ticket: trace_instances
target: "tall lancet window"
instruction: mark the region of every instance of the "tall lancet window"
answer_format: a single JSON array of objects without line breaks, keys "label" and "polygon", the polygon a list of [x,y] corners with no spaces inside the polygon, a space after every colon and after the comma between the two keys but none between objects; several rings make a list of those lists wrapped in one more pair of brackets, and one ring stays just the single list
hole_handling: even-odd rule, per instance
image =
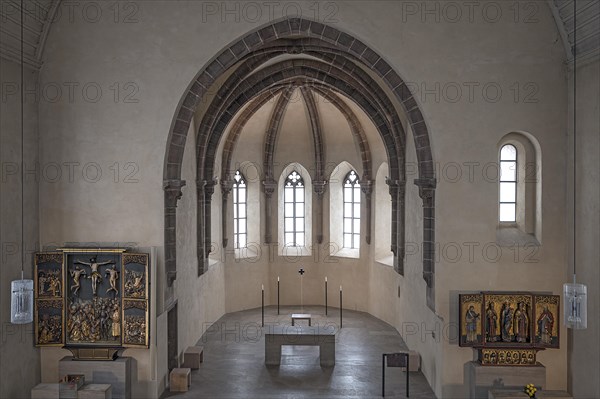
[{"label": "tall lancet window", "polygon": [[360,203],[361,195],[360,186],[357,173],[353,170],[346,175],[343,184],[343,201],[344,205],[343,212],[343,248],[359,249],[360,245]]},{"label": "tall lancet window", "polygon": [[304,206],[305,198],[305,190],[304,181],[302,177],[298,172],[294,170],[288,176],[285,181],[284,190],[284,232],[285,246],[297,246],[301,247],[305,246],[305,210]]},{"label": "tall lancet window", "polygon": [[499,222],[516,222],[517,200],[517,150],[515,146],[511,144],[505,144],[500,151],[500,163],[499,194]]},{"label": "tall lancet window", "polygon": [[238,249],[247,247],[247,182],[244,176],[237,170],[234,177],[233,192],[233,199],[234,233],[234,248]]}]

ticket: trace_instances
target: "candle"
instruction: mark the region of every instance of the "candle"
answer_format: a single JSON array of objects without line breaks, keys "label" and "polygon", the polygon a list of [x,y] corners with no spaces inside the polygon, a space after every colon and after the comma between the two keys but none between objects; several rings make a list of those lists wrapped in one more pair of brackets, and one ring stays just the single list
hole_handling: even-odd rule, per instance
[{"label": "candle", "polygon": [[327,275],[325,278],[325,282],[327,282]]},{"label": "candle", "polygon": [[278,275],[277,281],[279,282],[280,281],[280,277]]},{"label": "candle", "polygon": [[263,285],[262,283],[261,288],[264,292],[264,284]]},{"label": "candle", "polygon": [[340,285],[340,291],[342,291],[342,285]]}]

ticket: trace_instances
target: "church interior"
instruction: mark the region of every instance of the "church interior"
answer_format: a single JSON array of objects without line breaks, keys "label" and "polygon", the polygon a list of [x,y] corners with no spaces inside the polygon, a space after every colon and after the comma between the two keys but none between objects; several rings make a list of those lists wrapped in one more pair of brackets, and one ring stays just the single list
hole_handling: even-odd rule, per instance
[{"label": "church interior", "polygon": [[0,4],[0,149],[1,159],[0,398],[283,398],[331,398],[408,397],[427,398],[600,398],[600,382],[589,373],[600,368],[600,175],[600,0],[468,1],[182,1],[2,0]]}]

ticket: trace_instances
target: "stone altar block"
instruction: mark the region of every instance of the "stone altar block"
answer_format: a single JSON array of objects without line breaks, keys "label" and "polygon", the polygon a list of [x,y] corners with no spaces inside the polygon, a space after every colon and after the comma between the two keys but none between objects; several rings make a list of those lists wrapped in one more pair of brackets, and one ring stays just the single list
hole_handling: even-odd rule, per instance
[{"label": "stone altar block", "polygon": [[311,326],[312,316],[311,314],[303,314],[295,313],[291,315],[292,326],[295,326],[295,321],[298,320],[307,320],[308,322],[308,326]]},{"label": "stone altar block", "polygon": [[[529,396],[522,390],[490,390],[489,393],[488,399],[529,399]],[[534,396],[538,399],[572,399],[572,397],[569,393],[565,391],[543,390],[538,390]]]},{"label": "stone altar block", "polygon": [[336,336],[333,328],[311,327],[288,327],[277,327],[265,333],[265,365],[280,365],[281,361],[281,349],[282,345],[320,346],[320,364],[324,367],[330,367],[335,365],[335,344]]},{"label": "stone altar block", "polygon": [[31,399],[59,399],[59,383],[41,383],[34,387],[31,391]]},{"label": "stone altar block", "polygon": [[112,388],[110,384],[86,384],[77,392],[78,396],[77,395],[78,399],[112,399]]},{"label": "stone altar block", "polygon": [[118,358],[114,361],[110,360],[93,361],[91,360],[73,360],[73,356],[64,356],[59,363],[59,377],[69,374],[85,374],[85,383],[102,384],[110,384],[112,387],[112,398],[117,399],[131,399],[131,388],[132,384],[131,377],[132,372],[131,369],[131,358],[127,357]]},{"label": "stone altar block", "polygon": [[470,399],[488,399],[488,391],[498,389],[505,389],[522,390],[524,386],[531,383],[538,387],[545,388],[546,384],[546,372],[545,367],[541,364],[534,366],[513,366],[483,366],[478,362],[472,361],[465,364],[465,375],[469,389]]}]

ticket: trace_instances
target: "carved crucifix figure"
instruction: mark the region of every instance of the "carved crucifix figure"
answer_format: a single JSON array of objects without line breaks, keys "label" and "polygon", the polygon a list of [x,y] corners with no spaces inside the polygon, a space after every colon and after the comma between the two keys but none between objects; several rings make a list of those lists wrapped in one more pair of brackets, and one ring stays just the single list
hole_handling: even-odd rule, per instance
[{"label": "carved crucifix figure", "polygon": [[107,261],[99,263],[96,261],[96,257],[92,257],[89,262],[84,262],[80,260],[77,260],[73,263],[80,264],[91,267],[91,275],[87,277],[92,280],[92,291],[94,296],[98,295],[97,294],[97,285],[102,281],[102,277],[99,271],[99,267],[104,265],[113,264],[116,262],[112,261]]}]

